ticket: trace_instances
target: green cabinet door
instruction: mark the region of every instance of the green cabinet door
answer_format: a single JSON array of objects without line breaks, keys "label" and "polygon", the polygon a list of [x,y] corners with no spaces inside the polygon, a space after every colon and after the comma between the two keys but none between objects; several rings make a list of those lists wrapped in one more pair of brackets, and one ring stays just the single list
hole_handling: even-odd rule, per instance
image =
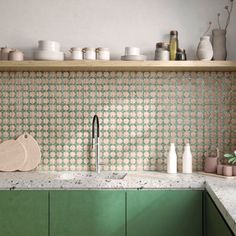
[{"label": "green cabinet door", "polygon": [[3,236],[48,236],[48,192],[44,191],[0,191],[0,235]]},{"label": "green cabinet door", "polygon": [[99,190],[84,190],[76,191],[70,190],[72,191],[51,191],[50,196],[50,236],[125,236],[125,192],[121,191]]},{"label": "green cabinet door", "polygon": [[213,202],[210,196],[206,193],[205,202],[205,228],[206,236],[232,236],[234,235],[231,231],[228,226],[225,222],[219,211]]},{"label": "green cabinet door", "polygon": [[127,194],[127,236],[177,236],[202,236],[202,199],[203,195],[202,191],[188,190],[154,190],[146,191],[129,191]]}]

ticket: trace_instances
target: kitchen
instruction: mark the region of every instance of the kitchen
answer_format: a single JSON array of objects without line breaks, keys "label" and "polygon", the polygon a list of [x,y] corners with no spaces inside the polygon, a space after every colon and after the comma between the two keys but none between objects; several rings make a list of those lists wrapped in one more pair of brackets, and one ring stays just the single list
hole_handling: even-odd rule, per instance
[{"label": "kitchen", "polygon": [[[175,0],[123,1],[62,0],[56,1],[1,1],[2,10],[0,27],[2,32],[1,41],[0,86],[0,235],[8,236],[15,235],[144,235],[236,235],[236,184],[235,180],[236,106],[236,48],[234,44],[236,37],[235,25],[236,15],[232,0],[180,1]],[[218,35],[227,25],[227,29],[219,46]]]}]

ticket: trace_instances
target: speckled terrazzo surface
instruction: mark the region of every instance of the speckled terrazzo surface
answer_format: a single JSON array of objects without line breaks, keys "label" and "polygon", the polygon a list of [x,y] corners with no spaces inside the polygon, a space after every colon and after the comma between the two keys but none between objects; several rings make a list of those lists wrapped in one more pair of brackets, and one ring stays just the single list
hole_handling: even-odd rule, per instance
[{"label": "speckled terrazzo surface", "polygon": [[24,173],[20,172],[10,173],[0,173],[0,190],[31,190],[36,189],[40,190],[61,189],[202,189],[206,188],[236,236],[236,179],[224,179],[213,177],[204,176],[198,173],[188,174],[174,174],[174,175],[156,172],[128,172],[124,179],[118,179],[123,176],[123,172],[116,172],[116,175],[111,172],[104,172],[99,175],[93,172],[40,172],[30,172]]}]

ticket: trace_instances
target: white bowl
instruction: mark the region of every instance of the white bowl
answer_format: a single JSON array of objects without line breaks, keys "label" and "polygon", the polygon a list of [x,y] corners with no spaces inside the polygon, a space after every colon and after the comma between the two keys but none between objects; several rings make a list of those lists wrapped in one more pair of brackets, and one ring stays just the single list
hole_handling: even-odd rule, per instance
[{"label": "white bowl", "polygon": [[34,59],[37,60],[48,60],[63,61],[64,59],[64,53],[62,52],[47,51],[45,50],[38,50],[34,52]]},{"label": "white bowl", "polygon": [[38,46],[39,50],[48,51],[54,51],[59,52],[60,50],[60,43],[55,41],[41,40],[38,41]]},{"label": "white bowl", "polygon": [[125,56],[132,56],[130,55],[134,56],[132,55],[139,56],[140,54],[140,48],[134,47],[125,47]]}]

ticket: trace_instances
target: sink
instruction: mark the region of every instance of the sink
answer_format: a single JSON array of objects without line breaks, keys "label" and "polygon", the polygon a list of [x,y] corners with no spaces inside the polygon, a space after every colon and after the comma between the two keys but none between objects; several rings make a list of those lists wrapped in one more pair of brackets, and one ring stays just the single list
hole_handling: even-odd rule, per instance
[{"label": "sink", "polygon": [[105,179],[121,180],[125,178],[127,174],[128,173],[124,173],[116,172],[108,173],[104,172],[106,173],[100,173],[99,175]]}]

